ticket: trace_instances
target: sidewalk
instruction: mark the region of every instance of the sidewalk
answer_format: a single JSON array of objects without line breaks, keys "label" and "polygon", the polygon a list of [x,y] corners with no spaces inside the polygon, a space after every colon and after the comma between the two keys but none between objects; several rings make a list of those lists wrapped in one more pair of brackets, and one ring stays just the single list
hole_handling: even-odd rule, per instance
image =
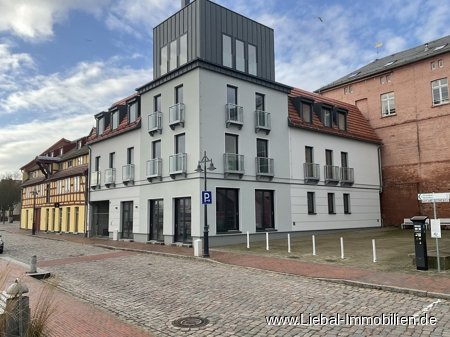
[{"label": "sidewalk", "polygon": [[[265,257],[252,254],[226,252],[210,249],[211,260],[223,263],[307,277],[325,279],[364,287],[377,288],[401,292],[411,293],[415,295],[450,299],[450,277],[421,275],[420,270],[415,274],[409,274],[397,272],[384,272],[376,270],[327,264],[304,262],[282,258]],[[109,240],[100,238],[85,238],[81,236],[39,232],[37,236],[50,239],[64,240],[86,244],[97,245],[113,249],[131,250],[188,257],[193,257],[193,249],[184,247],[157,245],[142,243]],[[30,235],[29,231],[22,230],[14,226],[8,226],[3,230],[24,235]]]}]

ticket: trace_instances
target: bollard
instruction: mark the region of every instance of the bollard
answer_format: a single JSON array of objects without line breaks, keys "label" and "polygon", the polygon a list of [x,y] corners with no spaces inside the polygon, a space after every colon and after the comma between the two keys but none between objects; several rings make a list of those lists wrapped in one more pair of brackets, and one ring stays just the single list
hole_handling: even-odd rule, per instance
[{"label": "bollard", "polygon": [[344,259],[344,244],[343,237],[340,238],[341,250],[341,259]]},{"label": "bollard", "polygon": [[291,253],[291,247],[290,234],[286,234],[288,235],[288,253]]},{"label": "bollard", "polygon": [[247,249],[251,248],[250,247],[250,244],[249,231],[247,231]]},{"label": "bollard", "polygon": [[312,243],[313,253],[312,253],[314,257],[316,254],[316,246],[315,239],[315,235],[312,235]]},{"label": "bollard", "polygon": [[31,258],[30,273],[37,273],[37,256],[35,255],[34,254]]},{"label": "bollard", "polygon": [[373,263],[376,263],[377,262],[376,247],[375,239],[372,239],[372,243],[373,259]]},{"label": "bollard", "polygon": [[270,233],[266,232],[266,249],[268,252],[269,248],[269,234]]}]

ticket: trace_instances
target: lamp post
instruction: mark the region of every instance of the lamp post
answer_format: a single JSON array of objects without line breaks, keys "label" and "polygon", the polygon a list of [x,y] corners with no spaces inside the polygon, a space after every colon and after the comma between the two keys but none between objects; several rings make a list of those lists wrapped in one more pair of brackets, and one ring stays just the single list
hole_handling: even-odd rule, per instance
[{"label": "lamp post", "polygon": [[[195,171],[200,173],[203,172],[204,174],[204,192],[208,191],[207,190],[207,172],[206,163],[210,163],[208,170],[212,171],[216,169],[214,166],[212,159],[207,157],[206,151],[204,151],[203,157],[198,161],[198,165]],[[203,247],[203,257],[205,258],[209,257],[209,228],[207,220],[207,203],[203,199],[204,209],[204,224]],[[203,165],[203,169],[202,167],[201,163]]]},{"label": "lamp post", "polygon": [[36,233],[36,215],[35,217],[36,209],[36,197],[38,193],[34,188],[33,191],[31,192],[33,196],[33,213],[32,230],[32,235],[35,235]]}]

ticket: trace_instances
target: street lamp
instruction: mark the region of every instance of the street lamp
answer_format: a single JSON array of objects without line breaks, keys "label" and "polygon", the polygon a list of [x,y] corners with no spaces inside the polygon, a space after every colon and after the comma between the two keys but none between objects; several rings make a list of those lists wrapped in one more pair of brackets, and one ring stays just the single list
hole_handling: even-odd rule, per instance
[{"label": "street lamp", "polygon": [[36,233],[36,215],[35,217],[36,209],[36,197],[38,194],[38,193],[35,188],[34,188],[32,192],[31,192],[33,196],[33,214],[32,231],[32,235],[35,235]]},{"label": "street lamp", "polygon": [[[198,161],[198,165],[195,171],[199,173],[204,172],[204,192],[208,191],[207,190],[207,174],[206,163],[210,163],[208,170],[212,171],[216,169],[214,166],[212,159],[208,158],[205,150],[203,157]],[[207,220],[207,204],[204,199],[202,201],[204,204],[204,224],[203,247],[203,257],[205,258],[209,257],[209,232],[208,234],[209,228]],[[203,165],[203,169],[202,167],[201,163]]]}]

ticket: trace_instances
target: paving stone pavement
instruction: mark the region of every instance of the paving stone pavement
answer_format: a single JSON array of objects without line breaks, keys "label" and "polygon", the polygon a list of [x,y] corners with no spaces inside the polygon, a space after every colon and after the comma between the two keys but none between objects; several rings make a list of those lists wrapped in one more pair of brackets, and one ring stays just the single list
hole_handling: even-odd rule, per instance
[{"label": "paving stone pavement", "polygon": [[[106,249],[70,242],[62,242],[4,232],[7,244],[5,254],[26,261],[31,250],[42,260],[59,260],[59,263],[48,263],[46,268],[58,277],[61,288],[70,293],[118,316],[125,321],[149,331],[156,336],[354,336],[450,336],[450,305],[449,301],[381,290],[360,288],[295,276],[199,260],[146,254],[112,255]],[[266,322],[266,316],[273,315],[293,316],[304,315],[304,324],[309,316],[334,317],[338,314],[377,316],[390,313],[400,315],[418,315],[426,313],[437,319],[436,326],[411,326],[387,325],[383,326],[357,325],[300,325],[295,321],[291,325],[269,326]],[[187,316],[197,316],[210,320],[207,326],[195,329],[182,329],[173,327],[172,320]],[[12,249],[17,244],[21,249]],[[93,256],[89,260],[84,256]]]}]

